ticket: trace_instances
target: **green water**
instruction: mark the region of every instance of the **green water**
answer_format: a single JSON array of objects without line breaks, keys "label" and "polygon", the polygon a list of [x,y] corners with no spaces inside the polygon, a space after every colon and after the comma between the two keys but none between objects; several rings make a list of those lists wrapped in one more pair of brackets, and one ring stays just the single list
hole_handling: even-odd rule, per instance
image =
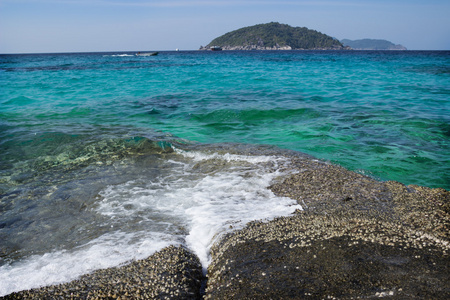
[{"label": "green water", "polygon": [[97,269],[120,265],[130,260],[144,258],[170,244],[183,244],[197,254],[205,268],[209,261],[209,248],[216,237],[234,228],[240,228],[250,221],[287,215],[301,208],[295,200],[275,196],[266,188],[286,170],[292,155],[306,161],[319,159],[332,162],[382,180],[396,180],[403,183],[450,189],[450,52],[282,51],[216,52],[195,51],[191,52],[161,52],[158,56],[138,57],[131,53],[98,53],[19,55],[0,55],[0,296],[16,291],[68,281]]},{"label": "green water", "polygon": [[164,52],[156,57],[140,57],[101,53],[93,54],[1,56],[1,82],[0,112],[2,131],[2,153],[16,152],[14,147],[33,139],[32,135],[50,132],[81,134],[101,139],[103,132],[110,135],[132,132],[160,140],[185,140],[204,143],[230,142],[273,145],[306,153],[382,179],[449,189],[450,91],[450,52],[261,52],[248,52]]}]

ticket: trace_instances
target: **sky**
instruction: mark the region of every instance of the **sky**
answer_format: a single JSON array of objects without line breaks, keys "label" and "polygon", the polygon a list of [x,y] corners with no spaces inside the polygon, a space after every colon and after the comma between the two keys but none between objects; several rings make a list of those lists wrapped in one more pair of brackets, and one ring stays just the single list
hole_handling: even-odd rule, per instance
[{"label": "sky", "polygon": [[173,50],[197,50],[202,45],[206,45],[213,39],[226,33],[240,28],[274,21],[296,27],[307,27],[339,39],[360,39],[364,38],[385,39],[397,44],[401,44],[411,50],[450,50],[450,0],[444,0],[316,0],[135,0],[0,0],[0,53],[36,53]]}]

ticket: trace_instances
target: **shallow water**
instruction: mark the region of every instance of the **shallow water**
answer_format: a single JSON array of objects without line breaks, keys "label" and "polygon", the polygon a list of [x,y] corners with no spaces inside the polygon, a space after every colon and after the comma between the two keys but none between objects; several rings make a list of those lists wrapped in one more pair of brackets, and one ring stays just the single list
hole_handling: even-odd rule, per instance
[{"label": "shallow water", "polygon": [[[450,189],[450,52],[283,51],[275,52],[195,52],[161,52],[158,56],[137,57],[130,53],[57,54],[37,55],[0,55],[0,295],[23,289],[70,280],[95,269],[118,265],[132,259],[143,258],[170,244],[185,244],[196,252],[205,268],[209,261],[208,252],[212,242],[221,234],[240,227],[251,220],[286,215],[301,207],[292,199],[276,197],[266,187],[285,173],[291,156],[312,160],[306,153],[382,180],[395,180],[405,183]],[[299,151],[292,154],[281,149]]]}]

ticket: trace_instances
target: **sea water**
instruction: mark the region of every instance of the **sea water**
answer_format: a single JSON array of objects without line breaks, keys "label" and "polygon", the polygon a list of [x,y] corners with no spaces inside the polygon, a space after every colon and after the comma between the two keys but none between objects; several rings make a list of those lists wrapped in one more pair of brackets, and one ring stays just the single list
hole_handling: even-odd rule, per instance
[{"label": "sea water", "polygon": [[289,172],[290,159],[321,160],[337,164],[380,180],[396,180],[403,183],[450,189],[450,52],[380,51],[193,51],[161,52],[158,56],[140,57],[132,53],[100,53],[0,55],[0,296],[16,291],[68,281],[97,269],[115,266],[148,256],[168,245],[184,245],[196,253],[206,269],[212,243],[226,233],[244,226],[247,222],[290,214],[301,207],[292,199],[276,196],[266,187]]}]

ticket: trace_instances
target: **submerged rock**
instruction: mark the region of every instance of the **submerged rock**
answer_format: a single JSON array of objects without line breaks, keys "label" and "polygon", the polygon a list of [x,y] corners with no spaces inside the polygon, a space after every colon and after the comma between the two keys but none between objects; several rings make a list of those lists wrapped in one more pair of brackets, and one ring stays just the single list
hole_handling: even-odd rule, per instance
[{"label": "submerged rock", "polygon": [[170,299],[199,299],[202,277],[202,267],[197,257],[183,247],[169,246],[146,259],[135,261],[125,266],[99,270],[91,274],[85,275],[79,279],[68,283],[23,291],[8,295],[3,299]]},{"label": "submerged rock", "polygon": [[449,255],[450,246],[448,237],[450,192],[440,189],[431,189],[415,186],[407,186],[394,182],[383,183],[339,167],[318,162],[314,164],[298,161],[296,167],[300,172],[270,187],[276,194],[296,199],[305,208],[294,216],[281,218],[265,223],[255,221],[242,230],[226,236],[212,248],[212,262],[208,269],[208,281],[205,299],[287,299],[291,298],[346,299],[378,297],[385,296],[406,299],[450,299],[449,264]]}]

